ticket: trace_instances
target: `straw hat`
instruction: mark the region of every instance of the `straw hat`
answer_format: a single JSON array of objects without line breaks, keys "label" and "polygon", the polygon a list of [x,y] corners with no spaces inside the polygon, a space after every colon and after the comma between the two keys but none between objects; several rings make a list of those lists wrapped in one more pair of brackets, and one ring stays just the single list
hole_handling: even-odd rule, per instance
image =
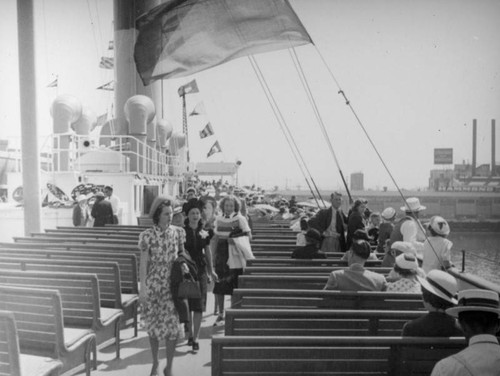
[{"label": "straw hat", "polygon": [[387,207],[382,211],[381,216],[384,220],[390,220],[394,219],[396,215],[396,211],[395,209],[391,207]]},{"label": "straw hat", "polygon": [[435,232],[439,235],[447,236],[450,232],[450,228],[447,221],[443,218],[439,216],[433,216],[430,220],[429,227]]},{"label": "straw hat", "polygon": [[417,256],[417,252],[415,247],[414,246],[411,242],[397,241],[391,244],[391,249],[393,250],[397,250],[403,253],[404,254],[409,254],[415,256]]},{"label": "straw hat", "polygon": [[456,296],[458,289],[458,285],[456,279],[451,275],[445,272],[440,270],[435,269],[430,271],[425,278],[417,277],[422,287],[431,293],[453,304],[457,304]]},{"label": "straw hat", "polygon": [[474,289],[460,291],[458,295],[458,306],[446,310],[446,313],[456,318],[460,312],[469,311],[479,311],[495,313],[500,317],[500,306],[498,293],[490,290]]},{"label": "straw hat", "polygon": [[406,206],[402,206],[400,210],[407,212],[411,211],[412,212],[418,212],[426,209],[426,207],[420,204],[420,203],[419,199],[415,197],[411,197],[411,198],[406,199]]},{"label": "straw hat", "polygon": [[418,269],[418,265],[416,257],[413,255],[404,253],[398,256],[397,256],[395,260],[395,264],[401,269],[417,271]]}]

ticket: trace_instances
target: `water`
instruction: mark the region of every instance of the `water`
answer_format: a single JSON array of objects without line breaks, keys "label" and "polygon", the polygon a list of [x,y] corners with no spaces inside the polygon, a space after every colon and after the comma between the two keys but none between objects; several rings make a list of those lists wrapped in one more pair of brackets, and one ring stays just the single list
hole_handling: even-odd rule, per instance
[{"label": "water", "polygon": [[462,255],[461,250],[466,250],[465,263],[465,271],[472,274],[479,276],[489,281],[500,285],[500,233],[488,233],[468,232],[454,233],[452,232],[448,238],[453,242],[452,253],[452,259],[456,267],[461,271],[462,263]]}]

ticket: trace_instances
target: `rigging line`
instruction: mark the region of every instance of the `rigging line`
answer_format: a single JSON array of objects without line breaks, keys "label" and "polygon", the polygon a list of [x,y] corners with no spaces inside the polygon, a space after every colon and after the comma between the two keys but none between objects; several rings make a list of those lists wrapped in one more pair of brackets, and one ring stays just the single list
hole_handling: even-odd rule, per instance
[{"label": "rigging line", "polygon": [[42,9],[43,25],[43,29],[45,49],[45,53],[46,73],[47,78],[48,76],[49,63],[48,60],[48,46],[47,29],[46,25],[47,25],[46,19],[45,4],[45,0],[43,0],[42,3]]},{"label": "rigging line", "polygon": [[328,134],[327,130],[313,95],[309,84],[295,49],[293,46],[289,51],[302,84],[306,92],[314,113],[317,119],[326,142],[333,157],[347,193],[349,198],[349,202],[352,204],[353,200],[351,195],[343,173],[339,163],[331,141]]},{"label": "rigging line", "polygon": [[89,14],[89,16],[92,32],[94,43],[96,50],[97,60],[100,61],[100,53],[99,51],[97,39],[94,27],[94,23],[91,10],[90,4],[89,0],[86,1]]},{"label": "rigging line", "polygon": [[101,47],[102,49],[103,41],[101,26],[100,22],[99,13],[98,0],[95,0],[96,15],[97,23],[97,27],[99,38],[99,44]]},{"label": "rigging line", "polygon": [[277,105],[263,76],[253,55],[249,55],[248,57],[256,75],[270,105],[276,119],[283,133],[292,153],[293,157],[294,157],[314,199],[319,208],[319,203],[306,175],[303,168],[289,139],[289,135],[285,132],[283,124],[284,120],[282,115]]},{"label": "rigging line", "polygon": [[[297,155],[299,156],[303,166],[308,173],[309,177],[313,183],[316,189],[316,192],[324,207],[326,208],[326,205],[314,181],[300,150],[297,145],[293,136],[283,116],[269,87],[266,82],[263,74],[254,57],[252,57],[256,65],[256,67],[262,77],[263,81],[266,86],[270,96],[281,119],[282,119],[282,123],[287,133],[289,137],[293,144],[294,149],[291,150],[295,150]],[[319,208],[319,201],[318,206]]]},{"label": "rigging line", "polygon": [[396,188],[403,201],[407,211],[409,211],[413,214],[416,223],[418,227],[422,232],[427,242],[443,268],[446,267],[445,266],[434,247],[430,241],[426,231],[424,227],[416,215],[417,212],[414,211],[407,205],[406,198],[403,193],[382,157],[359,117],[353,107],[350,101],[331,70],[318,48],[314,46],[327,70],[339,89],[338,94],[340,94],[345,98],[346,104],[349,108],[369,141],[382,164]]}]

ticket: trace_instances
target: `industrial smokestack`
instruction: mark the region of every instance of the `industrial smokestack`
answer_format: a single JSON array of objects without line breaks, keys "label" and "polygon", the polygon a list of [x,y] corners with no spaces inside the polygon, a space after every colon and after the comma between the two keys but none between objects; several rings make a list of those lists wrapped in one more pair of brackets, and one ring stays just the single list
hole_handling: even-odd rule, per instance
[{"label": "industrial smokestack", "polygon": [[477,145],[477,120],[473,118],[473,136],[472,155],[472,165],[471,172],[472,176],[476,176],[476,157],[477,149],[476,151]]},{"label": "industrial smokestack", "polygon": [[495,156],[496,152],[495,147],[495,140],[496,134],[495,136],[496,131],[495,127],[496,127],[495,123],[495,119],[492,119],[491,122],[491,154],[491,176],[496,176],[496,165]]}]

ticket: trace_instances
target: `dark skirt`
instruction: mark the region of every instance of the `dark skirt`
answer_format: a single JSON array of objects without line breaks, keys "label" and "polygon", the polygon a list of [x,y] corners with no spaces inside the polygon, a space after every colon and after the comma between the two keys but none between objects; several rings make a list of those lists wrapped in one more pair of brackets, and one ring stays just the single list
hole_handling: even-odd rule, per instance
[{"label": "dark skirt", "polygon": [[215,258],[215,271],[217,275],[219,280],[214,285],[213,293],[219,295],[232,295],[234,288],[238,288],[238,276],[243,273],[243,269],[230,269],[227,263],[229,255],[228,252],[228,243],[227,239],[219,239],[217,244],[217,248]]}]

